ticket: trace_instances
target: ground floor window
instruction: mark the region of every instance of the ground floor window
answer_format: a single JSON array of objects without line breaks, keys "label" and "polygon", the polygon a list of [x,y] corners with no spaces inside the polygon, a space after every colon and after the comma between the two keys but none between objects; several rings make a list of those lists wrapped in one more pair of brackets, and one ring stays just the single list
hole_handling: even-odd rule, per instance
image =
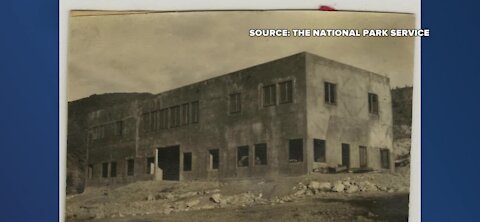
[{"label": "ground floor window", "polygon": [[146,160],[146,173],[149,174],[154,174],[155,160],[155,158],[153,157],[148,157]]},{"label": "ground floor window", "polygon": [[381,167],[385,169],[390,169],[390,153],[388,149],[382,149],[380,150],[381,158]]},{"label": "ground floor window", "polygon": [[93,176],[93,165],[91,164],[88,165],[88,170],[87,175],[90,180]]},{"label": "ground floor window", "polygon": [[289,140],[289,162],[303,162],[303,139],[292,139],[294,140]]},{"label": "ground floor window", "polygon": [[240,167],[248,167],[249,165],[249,147],[247,146],[241,146],[237,148],[237,166]]},{"label": "ground floor window", "polygon": [[325,140],[316,139],[315,138],[313,142],[314,144],[314,162],[326,162],[326,149]]},{"label": "ground floor window", "polygon": [[117,166],[116,162],[111,162],[110,165],[110,177],[116,177],[117,173]]},{"label": "ground floor window", "polygon": [[359,155],[360,167],[363,168],[367,167],[368,163],[367,165],[368,160],[367,151],[367,147],[363,146],[359,146]]},{"label": "ground floor window", "polygon": [[107,178],[108,176],[108,163],[102,163],[102,176],[103,178]]},{"label": "ground floor window", "polygon": [[184,152],[183,165],[183,171],[191,171],[192,169],[192,153],[190,152],[186,152],[185,154]]},{"label": "ground floor window", "polygon": [[260,144],[256,144],[255,147],[255,165],[266,165],[267,163],[267,145],[264,143]]},{"label": "ground floor window", "polygon": [[209,157],[210,169],[218,169],[219,167],[219,150],[217,149],[211,149],[213,150],[209,150]]},{"label": "ground floor window", "polygon": [[128,159],[127,162],[127,176],[133,176],[134,174],[134,159]]}]

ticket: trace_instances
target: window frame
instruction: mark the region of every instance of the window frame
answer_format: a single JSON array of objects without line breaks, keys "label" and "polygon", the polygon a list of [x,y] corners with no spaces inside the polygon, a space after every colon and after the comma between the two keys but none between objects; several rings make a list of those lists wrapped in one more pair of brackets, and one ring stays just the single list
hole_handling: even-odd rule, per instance
[{"label": "window frame", "polygon": [[[330,105],[336,105],[337,103],[337,84],[332,82],[326,81],[324,81],[324,103]],[[332,87],[333,85],[333,89],[332,91]],[[333,90],[333,94],[332,92]]]},{"label": "window frame", "polygon": [[[239,146],[237,147],[236,158],[237,156],[236,160],[237,164],[236,163],[237,168],[246,168],[250,167],[250,150],[248,145],[243,145],[245,146]],[[240,156],[240,152],[246,150],[246,157],[247,157],[246,161],[247,161],[246,165],[240,165],[240,160],[241,162]],[[242,158],[244,156],[243,154]]]},{"label": "window frame", "polygon": [[[182,171],[185,172],[191,172],[193,168],[193,156],[192,152],[183,152],[183,167]],[[186,163],[185,158],[187,154],[191,157],[189,157],[190,161],[189,167],[187,170],[185,166]]]},{"label": "window frame", "polygon": [[[266,143],[258,143],[254,145],[254,154],[253,165],[256,166],[264,166],[268,165],[268,147]],[[265,155],[265,159],[264,163],[257,164],[256,161],[259,148],[264,148]],[[260,160],[262,163],[261,159]]]},{"label": "window frame", "polygon": [[279,104],[284,104],[293,103],[294,85],[294,81],[292,80],[287,80],[278,83],[279,87]]},{"label": "window frame", "polygon": [[[275,106],[277,103],[277,97],[276,88],[276,84],[270,84],[262,86],[262,95],[263,107]],[[267,101],[270,103],[267,103],[266,98],[267,97],[266,90],[268,89],[270,101]],[[274,90],[269,90],[272,89]],[[273,96],[272,94],[273,91]]]},{"label": "window frame", "polygon": [[242,109],[242,100],[240,91],[235,93],[231,93],[229,96],[229,113],[232,114],[240,113]]},{"label": "window frame", "polygon": [[369,92],[368,95],[368,104],[369,114],[375,115],[379,115],[379,99],[377,94]]},{"label": "window frame", "polygon": [[[316,163],[326,163],[326,148],[327,150],[326,144],[326,140],[320,139],[313,139],[313,156],[314,160],[312,160]],[[323,160],[321,161],[317,161],[318,157],[317,159],[317,142],[323,142],[323,147],[318,147],[319,148],[324,148],[319,150],[324,151],[320,153],[323,154],[320,156],[323,156]]]},{"label": "window frame", "polygon": [[[304,149],[305,144],[304,143],[304,139],[302,138],[298,138],[296,139],[289,139],[288,142],[288,163],[294,164],[297,163],[303,163],[304,161],[304,155],[305,155],[304,151],[305,147]],[[291,158],[294,153],[293,151],[292,153],[292,148],[293,142],[299,142],[297,141],[301,141],[301,147],[300,154],[302,155],[299,155],[300,159],[297,159],[297,161],[290,161],[294,159]]]}]

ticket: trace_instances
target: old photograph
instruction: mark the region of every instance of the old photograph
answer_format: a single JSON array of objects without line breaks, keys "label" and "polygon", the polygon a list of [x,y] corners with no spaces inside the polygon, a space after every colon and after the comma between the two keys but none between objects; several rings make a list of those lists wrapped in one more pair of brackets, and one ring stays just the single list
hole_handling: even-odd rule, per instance
[{"label": "old photograph", "polygon": [[415,16],[411,14],[391,13],[301,11],[191,11],[187,12],[97,11],[72,11],[69,18],[67,91],[68,105],[66,198],[65,219],[69,221],[408,221],[409,207],[413,75],[414,69],[414,38],[397,36],[361,35],[363,30],[387,30],[410,29],[415,28]]}]

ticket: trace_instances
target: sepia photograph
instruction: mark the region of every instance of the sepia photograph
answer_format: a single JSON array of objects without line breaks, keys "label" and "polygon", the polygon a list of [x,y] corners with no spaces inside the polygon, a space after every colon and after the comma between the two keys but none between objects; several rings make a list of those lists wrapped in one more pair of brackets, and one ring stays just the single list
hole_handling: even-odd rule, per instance
[{"label": "sepia photograph", "polygon": [[68,104],[65,221],[367,221],[408,221],[409,213],[411,132],[415,38],[406,36],[384,36],[391,30],[415,29],[414,14],[398,13],[282,10],[276,11],[198,11],[168,12],[142,11],[71,11],[68,24],[67,83]]}]

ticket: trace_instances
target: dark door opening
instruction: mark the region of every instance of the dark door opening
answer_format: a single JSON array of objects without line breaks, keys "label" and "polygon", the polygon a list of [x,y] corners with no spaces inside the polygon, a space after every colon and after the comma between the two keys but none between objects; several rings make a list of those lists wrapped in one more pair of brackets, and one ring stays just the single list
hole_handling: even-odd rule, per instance
[{"label": "dark door opening", "polygon": [[362,168],[366,168],[367,166],[368,159],[367,158],[367,148],[364,146],[360,146],[359,149],[360,166]]},{"label": "dark door opening", "polygon": [[158,167],[162,169],[163,173],[162,178],[164,180],[179,180],[180,168],[180,147],[178,146],[170,146],[172,147],[168,147],[160,148],[158,150]]},{"label": "dark door opening", "polygon": [[342,165],[348,167],[346,168],[350,168],[350,148],[349,144],[346,144],[342,143]]}]

